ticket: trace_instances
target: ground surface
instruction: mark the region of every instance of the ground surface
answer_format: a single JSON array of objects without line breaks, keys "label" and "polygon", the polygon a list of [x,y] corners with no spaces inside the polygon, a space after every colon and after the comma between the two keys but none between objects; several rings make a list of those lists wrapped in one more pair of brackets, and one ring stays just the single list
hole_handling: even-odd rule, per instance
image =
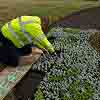
[{"label": "ground surface", "polygon": [[99,23],[100,17],[100,12],[99,14],[100,8],[90,8],[92,9],[83,10],[79,12],[74,13],[68,16],[67,16],[61,20],[56,22],[57,23],[54,23],[50,26],[52,27],[56,26],[67,27],[74,27],[84,29],[100,29],[100,21]]}]

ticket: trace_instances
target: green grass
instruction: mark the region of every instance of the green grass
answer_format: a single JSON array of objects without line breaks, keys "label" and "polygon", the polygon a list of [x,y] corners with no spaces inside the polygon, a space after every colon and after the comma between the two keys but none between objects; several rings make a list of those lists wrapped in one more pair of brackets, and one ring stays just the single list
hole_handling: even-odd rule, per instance
[{"label": "green grass", "polygon": [[13,1],[10,1],[9,5],[5,5],[8,3],[8,0],[1,0],[0,3],[1,4],[0,7],[0,13],[1,19],[0,17],[0,22],[7,22],[7,21],[12,19],[18,16],[26,15],[30,15],[45,16],[50,16],[48,15],[53,16],[53,15],[60,16],[67,16],[73,13],[74,12],[80,11],[80,10],[94,7],[98,7],[100,6],[100,2],[99,1],[95,1],[81,0],[25,0],[27,1],[21,0],[16,0],[16,2],[12,0]]}]

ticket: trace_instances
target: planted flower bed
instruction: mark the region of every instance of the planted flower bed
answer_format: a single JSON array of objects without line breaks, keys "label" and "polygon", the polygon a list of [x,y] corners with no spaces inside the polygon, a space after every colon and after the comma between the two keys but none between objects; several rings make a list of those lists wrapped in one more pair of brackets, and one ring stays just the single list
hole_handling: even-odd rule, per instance
[{"label": "planted flower bed", "polygon": [[56,50],[56,54],[51,54],[53,55],[48,54],[41,56],[41,58],[33,66],[33,70],[36,71],[36,70],[41,71],[45,73],[45,76],[38,87],[33,99],[34,100],[100,100],[100,81],[98,75],[98,70],[97,70],[99,58],[100,58],[96,51],[89,45],[88,40],[88,32],[79,30],[80,29],[61,28],[52,28],[49,33],[48,36],[49,37],[50,35],[54,38],[49,38],[51,42],[55,48]]}]

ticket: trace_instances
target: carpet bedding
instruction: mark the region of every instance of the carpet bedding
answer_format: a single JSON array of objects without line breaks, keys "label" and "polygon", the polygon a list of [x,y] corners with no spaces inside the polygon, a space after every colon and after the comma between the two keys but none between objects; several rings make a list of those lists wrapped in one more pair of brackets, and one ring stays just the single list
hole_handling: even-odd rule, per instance
[{"label": "carpet bedding", "polygon": [[48,38],[55,48],[56,52],[56,54],[50,54],[42,55],[38,61],[33,65],[33,70],[36,71],[45,73],[45,75],[39,86],[38,86],[36,91],[33,97],[33,100],[100,100],[100,81],[98,67],[99,67],[100,57],[99,55],[89,43],[88,41],[89,37],[88,31],[86,31],[78,29],[71,28],[67,28],[55,27],[57,28],[53,28],[49,31]]}]

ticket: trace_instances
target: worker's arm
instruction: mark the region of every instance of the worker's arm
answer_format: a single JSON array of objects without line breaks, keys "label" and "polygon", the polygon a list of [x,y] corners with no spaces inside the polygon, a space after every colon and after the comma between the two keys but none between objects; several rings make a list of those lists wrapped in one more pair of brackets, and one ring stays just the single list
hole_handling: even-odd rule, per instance
[{"label": "worker's arm", "polygon": [[[39,48],[44,49],[44,48],[48,50],[50,52],[54,52],[54,49],[51,43],[48,41],[46,36],[42,30],[42,29],[41,25],[37,23],[32,23],[34,24],[28,24],[25,26],[28,33],[32,36],[33,42],[33,44],[37,45]],[[39,40],[41,41],[37,41],[37,39]]]}]

